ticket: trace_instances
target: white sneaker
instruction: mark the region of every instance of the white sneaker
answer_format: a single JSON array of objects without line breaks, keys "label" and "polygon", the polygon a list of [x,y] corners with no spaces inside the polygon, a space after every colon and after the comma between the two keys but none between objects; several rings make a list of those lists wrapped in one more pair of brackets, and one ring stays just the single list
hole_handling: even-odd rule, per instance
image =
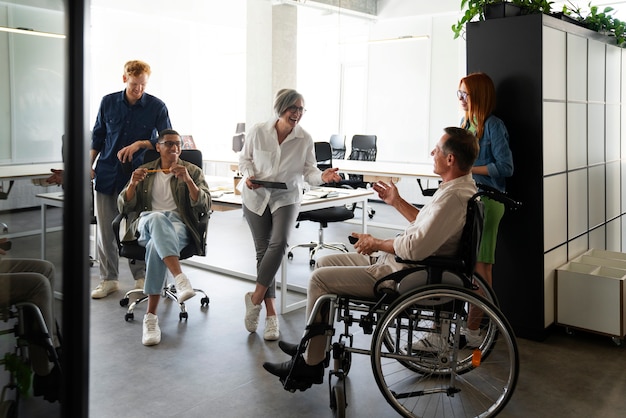
[{"label": "white sneaker", "polygon": [[251,292],[245,294],[244,298],[246,310],[245,319],[245,327],[249,333],[256,332],[258,326],[258,322],[259,316],[261,309],[261,305],[256,305],[252,303],[251,297],[253,293]]},{"label": "white sneaker", "polygon": [[480,334],[480,329],[473,330],[466,328],[461,328],[461,335],[465,336],[466,342],[466,348],[479,348],[482,343],[484,338]]},{"label": "white sneaker", "polygon": [[161,340],[161,332],[158,323],[158,317],[155,315],[150,313],[146,313],[144,317],[143,324],[143,330],[142,341],[143,345],[149,346],[159,344]]},{"label": "white sneaker", "polygon": [[177,275],[175,279],[175,285],[178,303],[182,303],[192,297],[196,294],[191,285],[188,279],[184,273],[180,273],[182,274]]},{"label": "white sneaker", "polygon": [[119,284],[118,280],[103,280],[91,293],[91,298],[96,299],[103,298],[116,291],[119,289]]},{"label": "white sneaker", "polygon": [[145,279],[143,278],[138,278],[140,279],[135,279],[135,289],[138,289],[143,291],[145,282]]},{"label": "white sneaker", "polygon": [[443,351],[448,349],[449,347],[445,338],[443,338],[441,334],[437,333],[432,333],[428,332],[430,333],[426,333],[425,337],[413,343],[411,347],[413,351],[432,352],[438,352]]},{"label": "white sneaker", "polygon": [[265,325],[264,335],[264,339],[270,341],[274,341],[279,339],[279,322],[277,316],[273,315],[266,318]]}]

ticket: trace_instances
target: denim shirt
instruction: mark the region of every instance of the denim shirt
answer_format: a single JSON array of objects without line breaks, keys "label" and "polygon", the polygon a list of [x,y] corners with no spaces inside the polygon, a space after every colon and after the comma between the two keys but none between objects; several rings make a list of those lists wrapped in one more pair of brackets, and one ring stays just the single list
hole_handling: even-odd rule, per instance
[{"label": "denim shirt", "polygon": [[509,147],[509,134],[503,121],[495,116],[491,115],[485,121],[484,131],[482,136],[479,140],[479,154],[473,166],[487,166],[489,176],[473,174],[474,180],[478,183],[485,184],[504,192],[506,188],[505,178],[513,175],[513,160],[512,153]]},{"label": "denim shirt", "polygon": [[144,150],[137,152],[133,155],[132,168],[124,169],[117,156],[118,151],[138,140],[149,140],[155,146],[160,130],[171,128],[168,110],[164,102],[154,96],[144,93],[135,105],[130,106],[125,97],[125,90],[103,96],[93,130],[91,148],[100,153],[95,168],[95,190],[103,194],[116,195],[127,183],[133,170],[142,164]]}]

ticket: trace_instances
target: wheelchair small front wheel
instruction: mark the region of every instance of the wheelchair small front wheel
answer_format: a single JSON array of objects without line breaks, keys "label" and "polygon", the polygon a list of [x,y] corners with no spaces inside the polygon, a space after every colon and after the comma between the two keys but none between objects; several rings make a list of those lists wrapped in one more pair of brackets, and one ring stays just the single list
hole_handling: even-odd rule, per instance
[{"label": "wheelchair small front wheel", "polygon": [[331,395],[330,406],[333,414],[333,418],[345,418],[346,402],[343,381],[339,381],[333,385],[331,391]]}]

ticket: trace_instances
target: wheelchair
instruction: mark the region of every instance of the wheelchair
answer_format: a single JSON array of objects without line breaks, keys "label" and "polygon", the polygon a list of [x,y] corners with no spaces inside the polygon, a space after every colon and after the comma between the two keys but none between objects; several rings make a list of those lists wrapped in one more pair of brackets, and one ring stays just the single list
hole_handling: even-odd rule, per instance
[{"label": "wheelchair", "polygon": [[[0,418],[18,418],[18,407],[21,396],[27,395],[32,386],[34,396],[41,396],[52,403],[60,398],[61,375],[62,371],[59,354],[53,343],[52,339],[40,310],[37,305],[29,302],[24,302],[0,309],[0,321],[7,323],[11,322],[11,327],[0,330],[0,335],[15,334],[15,344],[13,352],[6,353],[0,362],[9,373],[9,377],[0,394]],[[49,375],[44,377],[39,380],[37,376],[33,379],[30,361],[29,342],[35,339],[45,346],[49,359],[54,365]],[[26,314],[29,320],[35,320],[39,331],[34,334],[26,329]],[[62,337],[57,323],[57,335],[60,342]]]},{"label": "wheelchair", "polygon": [[[380,391],[388,403],[403,417],[492,417],[501,412],[513,394],[519,374],[519,353],[513,330],[498,307],[498,301],[492,289],[474,270],[482,231],[483,207],[480,196],[487,196],[515,209],[522,204],[493,189],[482,189],[468,201],[466,221],[458,254],[454,257],[432,256],[420,261],[405,261],[413,266],[379,280],[375,285],[373,298],[353,298],[341,295],[325,295],[317,300],[308,319],[296,356],[302,356],[312,336],[327,335],[325,367],[332,366],[327,374],[331,408],[335,417],[343,417],[348,403],[346,397],[346,378],[351,368],[352,354],[369,355],[375,380]],[[351,327],[356,324],[363,329],[363,333],[372,335],[370,347],[355,347]],[[469,343],[465,333],[470,319],[470,309],[473,313],[471,321],[480,324],[480,342]],[[292,379],[291,373],[280,381],[286,391],[305,390],[312,385]],[[335,322],[343,322],[343,328],[336,341],[332,342],[335,332]],[[313,322],[319,312],[326,318],[322,324]],[[419,342],[425,338],[434,343],[426,346]]]}]

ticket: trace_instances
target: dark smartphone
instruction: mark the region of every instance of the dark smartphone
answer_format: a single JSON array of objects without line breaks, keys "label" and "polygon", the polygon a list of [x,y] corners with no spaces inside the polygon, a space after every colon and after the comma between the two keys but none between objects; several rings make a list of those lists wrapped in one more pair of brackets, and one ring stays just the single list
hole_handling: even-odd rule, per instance
[{"label": "dark smartphone", "polygon": [[349,238],[348,239],[350,243],[354,245],[358,240],[358,238],[351,235],[347,237]]},{"label": "dark smartphone", "polygon": [[12,246],[12,242],[11,241],[8,241],[0,243],[0,249],[6,251],[10,250]]}]

